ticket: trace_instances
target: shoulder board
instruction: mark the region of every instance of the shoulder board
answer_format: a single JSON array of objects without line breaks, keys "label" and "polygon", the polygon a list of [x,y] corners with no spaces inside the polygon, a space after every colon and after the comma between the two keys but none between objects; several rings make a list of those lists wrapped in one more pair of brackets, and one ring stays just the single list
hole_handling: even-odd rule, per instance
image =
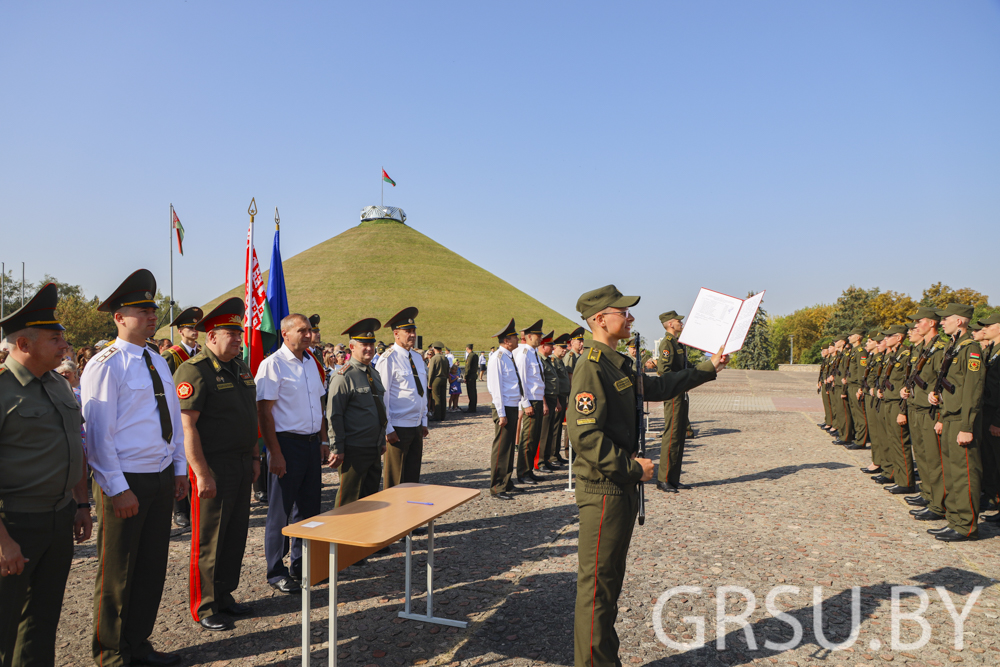
[{"label": "shoulder board", "polygon": [[595,362],[599,362],[602,354],[601,350],[592,347],[589,351],[587,356],[588,360]]},{"label": "shoulder board", "polygon": [[119,352],[121,348],[117,347],[110,348],[106,348],[103,352],[93,359],[93,361],[99,362],[103,363]]},{"label": "shoulder board", "polygon": [[941,341],[938,341],[933,344],[934,349],[944,349],[945,345],[945,343]]},{"label": "shoulder board", "polygon": [[337,374],[342,376],[346,374],[350,367],[350,363],[345,363],[342,368],[337,371]]},{"label": "shoulder board", "polygon": [[970,338],[963,341],[959,343],[958,347],[959,349],[963,347],[976,341]]},{"label": "shoulder board", "polygon": [[208,356],[202,351],[193,356],[189,358],[188,362],[194,364],[199,363],[203,361],[208,360]]},{"label": "shoulder board", "polygon": [[910,349],[904,349],[901,353],[900,355],[901,357],[905,356],[909,356],[911,351]]},{"label": "shoulder board", "polygon": [[671,334],[666,334],[665,336],[665,340],[670,341],[674,340]]},{"label": "shoulder board", "polygon": [[8,369],[4,366],[0,366],[0,375],[1,375],[6,372],[7,372]]}]

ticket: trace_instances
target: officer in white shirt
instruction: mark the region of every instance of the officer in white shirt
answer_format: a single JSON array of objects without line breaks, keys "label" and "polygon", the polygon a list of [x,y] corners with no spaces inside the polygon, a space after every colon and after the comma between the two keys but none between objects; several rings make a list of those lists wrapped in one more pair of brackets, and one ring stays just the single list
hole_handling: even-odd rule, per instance
[{"label": "officer in white shirt", "polygon": [[517,477],[518,483],[536,484],[545,478],[534,473],[534,461],[539,444],[542,429],[543,417],[548,415],[548,407],[544,399],[545,385],[542,367],[536,349],[541,342],[543,320],[538,321],[521,331],[521,342],[513,352],[513,357],[523,383],[524,395],[520,405],[523,413],[521,421],[520,444],[517,460]]},{"label": "officer in white shirt", "polygon": [[[267,450],[269,477],[268,511],[265,527],[265,556],[267,563],[267,581],[275,589],[288,594],[300,593],[302,547],[300,539],[289,540],[281,532],[287,525],[318,515],[321,510],[321,466],[330,459],[326,420],[323,408],[326,390],[322,362],[309,351],[313,338],[312,324],[304,315],[293,313],[282,319],[280,326],[284,342],[279,350],[262,361],[256,373],[258,422]],[[290,553],[289,566],[284,565],[284,556]]]},{"label": "officer in white shirt", "polygon": [[507,326],[496,334],[500,347],[491,355],[487,364],[487,387],[491,397],[493,419],[495,426],[495,435],[491,452],[491,495],[498,500],[512,500],[511,492],[517,491],[512,479],[515,451],[515,437],[518,420],[519,407],[523,399],[523,384],[511,353],[517,345],[518,341],[514,320],[512,318]]},{"label": "officer in white shirt", "polygon": [[140,269],[127,278],[97,310],[113,313],[119,337],[89,362],[81,378],[82,409],[87,428],[89,461],[94,473],[94,493],[100,525],[97,540],[98,565],[95,590],[93,656],[96,663],[110,667],[133,664],[168,665],[180,663],[180,655],[156,652],[149,641],[154,626],[165,580],[173,502],[187,495],[187,469],[179,401],[167,362],[145,342],[157,329],[156,281],[148,270]]},{"label": "officer in white shirt", "polygon": [[386,448],[384,463],[383,486],[386,490],[397,484],[419,482],[422,458],[422,447],[424,438],[428,437],[427,396],[428,389],[426,365],[418,353],[413,350],[416,340],[416,326],[414,320],[419,310],[413,306],[402,310],[387,321],[384,327],[392,329],[395,344],[382,354],[375,366],[385,390],[384,403],[387,415],[386,436]]}]

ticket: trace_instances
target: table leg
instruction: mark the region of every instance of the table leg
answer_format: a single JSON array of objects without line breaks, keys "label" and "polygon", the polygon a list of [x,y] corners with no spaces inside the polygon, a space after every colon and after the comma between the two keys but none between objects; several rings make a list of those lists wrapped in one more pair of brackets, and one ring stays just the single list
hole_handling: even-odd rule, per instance
[{"label": "table leg", "polygon": [[569,492],[575,491],[574,487],[573,466],[573,461],[574,459],[572,447],[567,438],[568,449],[567,454],[568,482],[567,488],[563,490]]},{"label": "table leg", "polygon": [[302,573],[301,586],[302,608],[302,663],[303,667],[309,667],[310,663],[310,608],[311,604],[310,577],[311,554],[312,548],[312,540],[304,539],[303,544]]},{"label": "table leg", "polygon": [[419,614],[411,613],[411,537],[407,534],[406,541],[406,586],[404,611],[398,613],[399,617],[411,620],[415,620],[456,627],[464,628],[468,627],[468,622],[437,617],[433,615],[433,568],[434,524],[432,520],[428,525],[427,584],[427,605],[425,614]]},{"label": "table leg", "polygon": [[433,568],[434,546],[434,522],[433,520],[428,523],[427,532],[427,541],[426,580],[426,615],[428,618],[433,617]]},{"label": "table leg", "polygon": [[407,534],[405,538],[405,599],[404,610],[406,614],[411,614],[411,571],[412,539],[411,534]]},{"label": "table leg", "polygon": [[337,655],[337,603],[337,569],[338,545],[332,543],[328,543],[329,555],[329,610],[328,663],[329,667],[336,667]]}]

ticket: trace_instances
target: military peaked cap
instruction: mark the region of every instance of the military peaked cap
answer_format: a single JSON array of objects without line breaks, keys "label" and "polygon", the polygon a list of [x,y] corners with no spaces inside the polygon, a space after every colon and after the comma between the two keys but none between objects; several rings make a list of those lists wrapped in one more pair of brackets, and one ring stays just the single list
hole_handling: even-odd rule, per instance
[{"label": "military peaked cap", "polygon": [[204,316],[202,309],[195,307],[191,307],[182,311],[170,324],[171,327],[194,327]]},{"label": "military peaked cap", "polygon": [[866,332],[866,330],[860,327],[856,327],[849,332],[849,335],[857,335],[864,336]]},{"label": "military peaked cap", "polygon": [[49,283],[44,286],[18,310],[0,320],[0,335],[6,336],[26,328],[36,328],[62,331],[66,329],[57,319],[54,312],[58,302],[58,293],[57,286],[53,283]]},{"label": "military peaked cap", "polygon": [[565,347],[571,339],[571,334],[567,333],[564,333],[552,340],[553,345]]},{"label": "military peaked cap", "polygon": [[362,341],[375,341],[375,332],[381,327],[381,323],[375,318],[365,318],[353,324],[341,333],[344,335],[349,335],[351,339]]},{"label": "military peaked cap", "polygon": [[385,327],[393,329],[415,329],[416,327],[414,320],[418,313],[417,307],[408,307],[403,309],[387,320]]},{"label": "military peaked cap", "polygon": [[977,322],[970,322],[967,328],[971,331],[979,331],[983,329],[984,327],[985,326]]},{"label": "military peaked cap", "polygon": [[157,304],[155,300],[156,286],[156,281],[152,273],[145,269],[139,269],[126,278],[112,294],[103,303],[98,306],[98,310],[104,312],[113,312],[123,307],[130,306],[142,308],[150,307],[157,308]]},{"label": "military peaked cap", "polygon": [[321,316],[318,314],[312,314],[308,319],[312,331],[319,331],[319,324],[321,320]]},{"label": "military peaked cap", "polygon": [[905,326],[901,324],[895,324],[890,326],[883,330],[883,332],[886,336],[890,336],[898,334],[906,334],[907,330]]},{"label": "military peaked cap", "polygon": [[586,329],[582,326],[577,328],[568,334],[570,340],[583,340],[585,333]]},{"label": "military peaked cap", "polygon": [[926,318],[933,320],[936,322],[940,322],[940,317],[937,313],[937,309],[930,307],[921,307],[913,314],[908,318],[915,321]]},{"label": "military peaked cap", "polygon": [[678,314],[673,310],[662,313],[658,316],[661,323],[665,323],[671,320],[675,319],[679,321],[683,320],[683,316]]},{"label": "military peaked cap", "polygon": [[984,326],[988,326],[994,324],[1000,323],[1000,313],[996,313],[982,319],[978,320],[978,323]]},{"label": "military peaked cap", "polygon": [[245,312],[245,304],[242,298],[233,297],[224,301],[200,320],[194,327],[199,331],[208,332],[216,328],[221,328],[242,331]]},{"label": "military peaked cap", "polygon": [[501,340],[511,335],[516,335],[517,331],[515,325],[515,321],[512,317],[508,324],[502,329],[493,336]]},{"label": "military peaked cap", "polygon": [[553,342],[554,334],[554,330],[542,336],[540,343],[543,344],[550,344]]},{"label": "military peaked cap", "polygon": [[612,284],[584,293],[578,300],[576,308],[585,320],[608,307],[623,308],[629,308],[637,304],[640,300],[640,296],[623,296],[616,287]]},{"label": "military peaked cap", "polygon": [[954,315],[970,319],[972,318],[974,311],[974,307],[962,304],[954,303],[949,303],[946,308],[937,310],[937,315],[943,318]]},{"label": "military peaked cap", "polygon": [[521,334],[537,334],[541,335],[543,333],[542,328],[543,324],[543,320],[541,319],[521,330]]}]

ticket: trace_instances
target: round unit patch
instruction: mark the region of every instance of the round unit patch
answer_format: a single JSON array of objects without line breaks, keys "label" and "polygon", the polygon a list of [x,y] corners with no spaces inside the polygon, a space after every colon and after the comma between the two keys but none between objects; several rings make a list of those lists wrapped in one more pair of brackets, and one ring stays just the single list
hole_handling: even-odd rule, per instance
[{"label": "round unit patch", "polygon": [[187,382],[181,382],[177,387],[177,394],[179,399],[183,400],[189,398],[193,393],[193,388],[191,384]]}]

